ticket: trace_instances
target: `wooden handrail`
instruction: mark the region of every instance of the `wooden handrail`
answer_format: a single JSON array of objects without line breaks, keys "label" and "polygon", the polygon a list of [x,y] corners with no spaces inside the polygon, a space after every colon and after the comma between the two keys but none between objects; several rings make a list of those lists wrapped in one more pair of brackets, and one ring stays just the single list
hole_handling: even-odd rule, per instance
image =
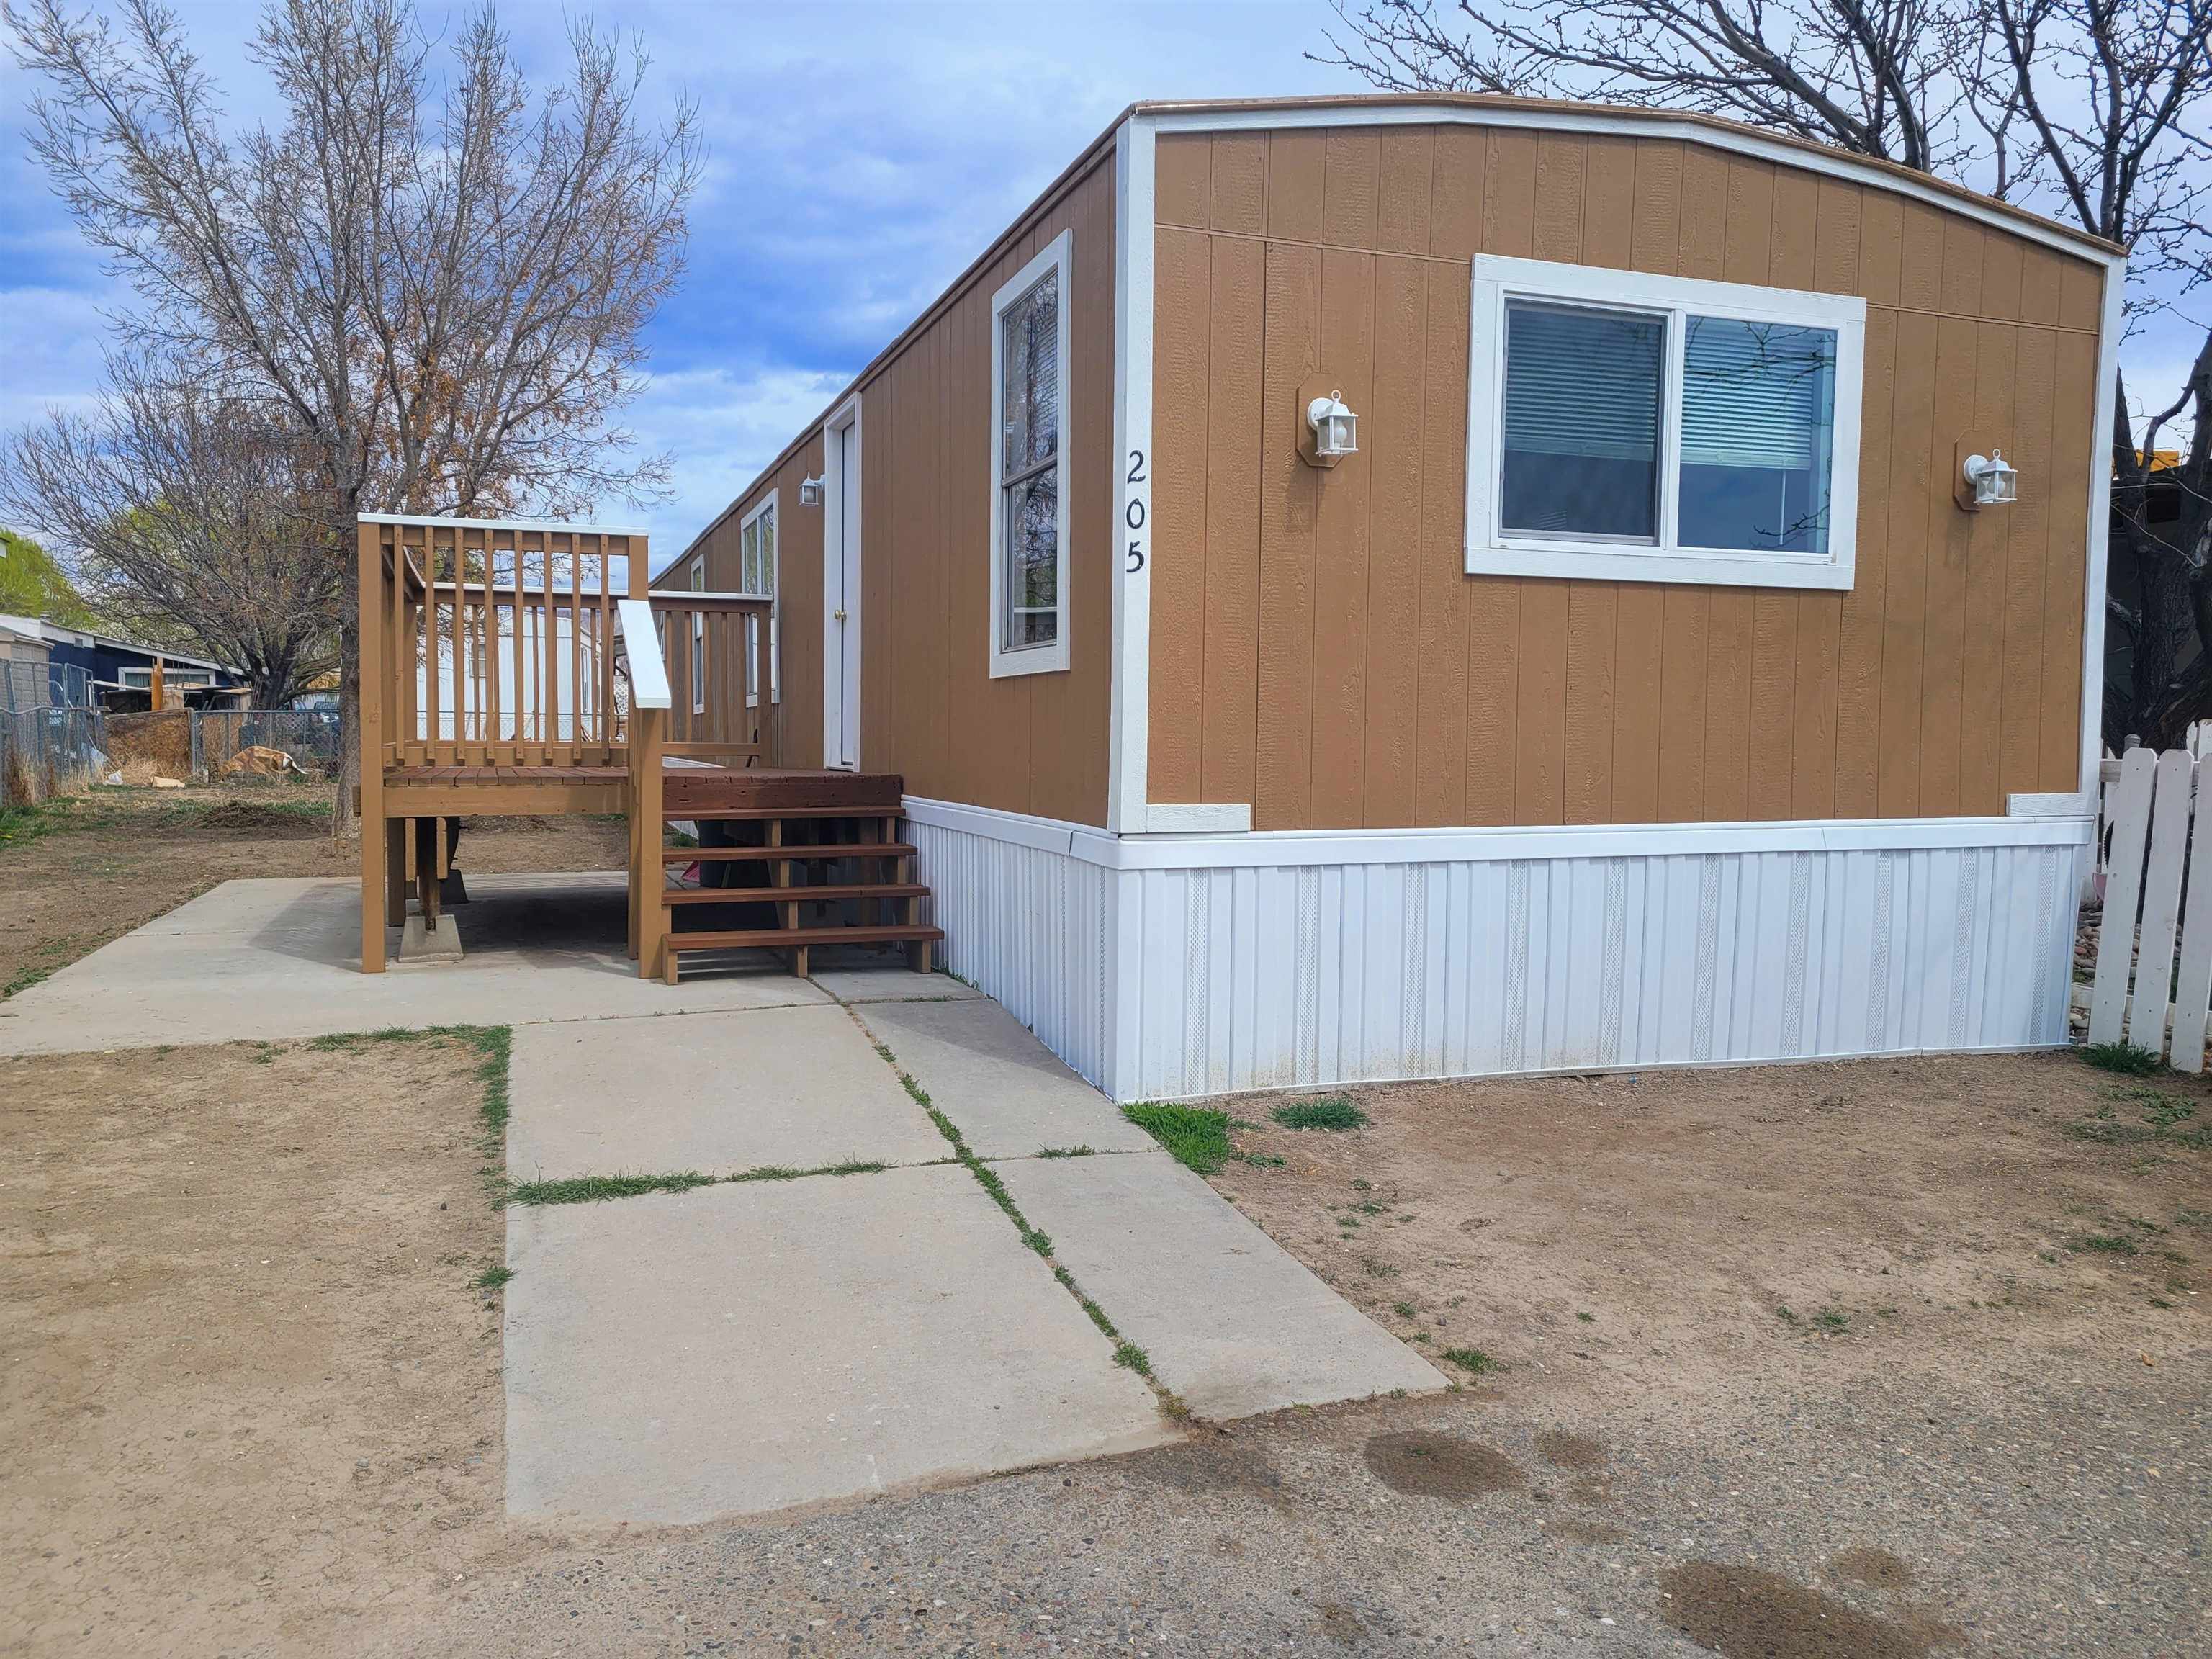
[{"label": "wooden handrail", "polygon": [[667,590],[650,594],[650,605],[655,612],[665,613],[679,611],[718,611],[768,615],[773,611],[775,601],[771,595],[684,590]]}]

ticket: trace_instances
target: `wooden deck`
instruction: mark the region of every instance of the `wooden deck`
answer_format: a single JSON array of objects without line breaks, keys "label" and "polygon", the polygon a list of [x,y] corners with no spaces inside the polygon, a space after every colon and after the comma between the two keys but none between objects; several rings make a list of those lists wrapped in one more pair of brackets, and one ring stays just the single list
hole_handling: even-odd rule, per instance
[{"label": "wooden deck", "polygon": [[[454,871],[461,819],[485,816],[609,815],[629,819],[629,951],[644,975],[675,981],[681,952],[743,946],[783,951],[803,976],[814,944],[901,944],[925,973],[940,932],[921,918],[929,889],[916,878],[917,849],[900,836],[903,780],[895,775],[781,768],[782,711],[769,664],[775,603],[772,594],[648,590],[646,537],[617,527],[368,516],[360,522],[362,964],[367,973],[386,967],[388,929],[419,918],[424,936],[441,926],[441,892]],[[685,847],[667,845],[671,825],[686,829]]]},{"label": "wooden deck", "polygon": [[[629,771],[622,766],[434,765],[385,769],[383,775],[385,808],[394,816],[548,815],[623,811]],[[898,775],[773,768],[738,769],[671,759],[662,768],[664,809],[670,817],[723,819],[802,817],[812,811],[829,816],[898,814],[903,782]]]}]

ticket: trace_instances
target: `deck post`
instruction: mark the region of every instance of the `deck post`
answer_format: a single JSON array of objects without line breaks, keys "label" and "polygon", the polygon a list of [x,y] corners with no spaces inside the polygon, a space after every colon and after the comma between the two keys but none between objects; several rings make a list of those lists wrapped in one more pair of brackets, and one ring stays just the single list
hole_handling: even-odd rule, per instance
[{"label": "deck post", "polygon": [[382,598],[383,559],[377,526],[357,524],[358,696],[356,711],[359,798],[362,970],[368,974],[385,971],[388,900],[385,886],[388,870],[386,823],[382,802],[383,692],[386,682]]},{"label": "deck post", "polygon": [[660,894],[665,884],[662,753],[667,709],[633,708],[630,759],[635,781],[635,830],[640,850],[635,900],[639,942],[638,961],[641,978],[665,978],[668,966],[665,942],[670,920]]},{"label": "deck post", "polygon": [[386,926],[404,927],[408,893],[407,858],[407,838],[410,821],[404,818],[386,819],[383,826],[386,863]]},{"label": "deck post", "polygon": [[[629,910],[628,953],[632,961],[639,959],[641,896],[644,890],[637,780],[634,771],[629,780],[626,801],[628,842]],[[634,713],[630,737],[632,746],[636,743]]]}]

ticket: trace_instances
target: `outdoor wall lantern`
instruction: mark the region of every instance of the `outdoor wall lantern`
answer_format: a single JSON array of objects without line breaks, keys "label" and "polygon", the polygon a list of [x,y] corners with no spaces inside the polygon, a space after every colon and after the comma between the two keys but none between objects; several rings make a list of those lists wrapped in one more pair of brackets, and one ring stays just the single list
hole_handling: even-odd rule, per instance
[{"label": "outdoor wall lantern", "polygon": [[1974,452],[1965,456],[1961,468],[1961,485],[1958,497],[1960,507],[1974,512],[1985,506],[2012,503],[2017,501],[2017,474],[2015,469],[2005,461],[2000,450],[1992,447],[1987,454]]},{"label": "outdoor wall lantern", "polygon": [[802,478],[799,489],[800,505],[806,507],[818,507],[823,504],[824,477],[817,476]]},{"label": "outdoor wall lantern", "polygon": [[1345,457],[1357,453],[1357,416],[1341,400],[1340,392],[1332,391],[1328,396],[1313,398],[1307,409],[1307,422],[1311,433],[1311,446],[1306,459],[1317,466],[1334,467]]}]

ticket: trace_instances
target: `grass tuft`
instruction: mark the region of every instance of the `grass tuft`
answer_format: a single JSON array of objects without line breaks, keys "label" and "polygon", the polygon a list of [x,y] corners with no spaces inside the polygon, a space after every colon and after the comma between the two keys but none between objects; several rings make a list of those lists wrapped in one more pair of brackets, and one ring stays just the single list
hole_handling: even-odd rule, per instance
[{"label": "grass tuft", "polygon": [[1144,1349],[1133,1342],[1123,1340],[1118,1343],[1114,1354],[1115,1362],[1148,1379],[1152,1376],[1152,1368],[1147,1354]]},{"label": "grass tuft", "polygon": [[1480,1348],[1454,1347],[1443,1350],[1439,1357],[1477,1376],[1503,1370],[1502,1363]]},{"label": "grass tuft", "polygon": [[502,1264],[487,1267],[474,1279],[472,1284],[477,1289],[489,1291],[501,1288],[514,1278],[514,1273],[512,1268]]},{"label": "grass tuft", "polygon": [[2133,1239],[2123,1234],[2104,1233],[2084,1233],[2068,1241],[2068,1248],[2077,1252],[2106,1254],[2131,1257],[2138,1254],[2138,1247]]},{"label": "grass tuft", "polygon": [[2164,1068],[2160,1054],[2151,1049],[2122,1041],[2084,1045],[2076,1052],[2086,1065],[2121,1075],[2150,1076]]},{"label": "grass tuft", "polygon": [[1347,1097],[1334,1096],[1291,1103],[1273,1109],[1269,1115],[1277,1124],[1293,1130],[1314,1129],[1346,1131],[1364,1127],[1369,1119]]},{"label": "grass tuft", "polygon": [[1123,1116],[1149,1133],[1184,1165],[1202,1176],[1217,1173],[1225,1163],[1238,1156],[1230,1133],[1233,1121],[1226,1112],[1169,1103],[1140,1103],[1122,1107]]},{"label": "grass tuft", "polygon": [[1036,1154],[1039,1158],[1055,1159],[1088,1157],[1096,1155],[1095,1150],[1087,1145],[1079,1145],[1071,1147],[1041,1147]]},{"label": "grass tuft", "polygon": [[717,1183],[717,1178],[694,1170],[668,1174],[588,1176],[514,1183],[508,1190],[508,1201],[523,1206],[547,1206],[592,1202],[659,1193],[680,1193]]},{"label": "grass tuft", "polygon": [[53,966],[38,966],[24,969],[3,985],[0,985],[0,1000],[5,1000],[42,982],[56,970]]}]

